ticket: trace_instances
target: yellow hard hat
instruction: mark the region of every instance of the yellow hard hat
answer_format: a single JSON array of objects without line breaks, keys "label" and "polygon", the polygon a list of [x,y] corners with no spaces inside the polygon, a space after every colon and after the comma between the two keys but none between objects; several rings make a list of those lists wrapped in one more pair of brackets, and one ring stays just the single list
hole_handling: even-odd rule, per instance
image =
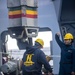
[{"label": "yellow hard hat", "polygon": [[66,35],[65,33],[64,39],[74,39],[73,35],[71,33],[67,33]]},{"label": "yellow hard hat", "polygon": [[44,45],[44,41],[41,39],[39,38],[34,41],[37,42],[43,47]]}]

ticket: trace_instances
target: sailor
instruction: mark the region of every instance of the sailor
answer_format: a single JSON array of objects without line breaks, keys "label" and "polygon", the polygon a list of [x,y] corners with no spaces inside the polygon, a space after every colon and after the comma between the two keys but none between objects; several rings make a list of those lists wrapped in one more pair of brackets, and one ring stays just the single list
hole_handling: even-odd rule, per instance
[{"label": "sailor", "polygon": [[73,35],[70,33],[66,33],[64,37],[64,42],[63,42],[59,39],[60,33],[56,33],[55,36],[56,41],[61,49],[61,55],[60,64],[59,71],[59,75],[75,75],[75,49],[72,44],[74,39]]},{"label": "sailor", "polygon": [[42,71],[42,66],[43,64],[45,68],[49,71],[49,75],[52,75],[52,71],[51,66],[50,67],[48,60],[47,62],[46,57],[44,53],[41,49],[41,47],[42,49],[44,45],[44,41],[41,39],[39,38],[35,40],[35,45],[33,46],[28,46],[26,49],[26,51],[23,56],[21,63],[23,75],[42,75],[41,69]]}]

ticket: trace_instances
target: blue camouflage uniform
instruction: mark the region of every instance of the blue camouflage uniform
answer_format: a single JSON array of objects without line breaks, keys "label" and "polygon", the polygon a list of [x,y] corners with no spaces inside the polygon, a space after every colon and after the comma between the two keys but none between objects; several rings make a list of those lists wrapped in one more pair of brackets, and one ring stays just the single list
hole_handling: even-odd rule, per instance
[{"label": "blue camouflage uniform", "polygon": [[22,61],[23,61],[22,69],[23,71],[23,75],[42,75],[41,68],[42,70],[42,64],[44,64],[44,66],[49,72],[53,72],[52,71],[51,67],[46,59],[46,57],[42,50],[41,50],[37,47],[35,46],[31,46],[33,47],[29,47],[27,48],[25,53],[24,53]]},{"label": "blue camouflage uniform", "polygon": [[75,72],[75,47],[74,49],[72,45],[65,45],[65,43],[64,43],[60,40],[58,35],[56,33],[55,38],[56,40],[61,49],[61,57],[60,62],[59,75],[72,75],[71,72]]}]

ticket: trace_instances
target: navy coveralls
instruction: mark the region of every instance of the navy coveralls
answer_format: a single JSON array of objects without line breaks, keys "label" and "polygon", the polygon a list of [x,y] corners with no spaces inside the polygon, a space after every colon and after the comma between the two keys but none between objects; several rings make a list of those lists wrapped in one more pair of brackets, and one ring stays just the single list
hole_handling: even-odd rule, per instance
[{"label": "navy coveralls", "polygon": [[42,50],[41,50],[35,46],[27,48],[25,53],[24,54],[22,61],[23,61],[22,69],[23,71],[23,75],[42,75],[41,68],[42,70],[42,64],[44,64],[44,66],[49,72],[53,72],[52,71],[51,67],[46,59],[46,57]]},{"label": "navy coveralls", "polygon": [[61,49],[61,57],[60,62],[59,75],[72,75],[71,72],[75,72],[75,50],[72,45],[65,45],[65,43],[64,43],[60,40],[58,35],[56,33],[55,38],[56,40]]}]

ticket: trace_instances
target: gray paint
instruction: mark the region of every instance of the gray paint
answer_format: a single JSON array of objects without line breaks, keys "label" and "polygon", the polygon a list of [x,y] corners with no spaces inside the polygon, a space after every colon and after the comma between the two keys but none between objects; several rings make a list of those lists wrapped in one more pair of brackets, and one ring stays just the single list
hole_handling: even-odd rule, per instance
[{"label": "gray paint", "polygon": [[62,1],[62,0],[55,0],[53,1],[56,13],[57,17],[58,21],[59,19],[61,11]]},{"label": "gray paint", "polygon": [[8,12],[7,5],[7,1],[5,0],[0,0],[0,33],[5,30],[7,30],[8,24],[9,24],[8,17]]},{"label": "gray paint", "polygon": [[0,51],[0,66],[2,66],[2,53]]}]

